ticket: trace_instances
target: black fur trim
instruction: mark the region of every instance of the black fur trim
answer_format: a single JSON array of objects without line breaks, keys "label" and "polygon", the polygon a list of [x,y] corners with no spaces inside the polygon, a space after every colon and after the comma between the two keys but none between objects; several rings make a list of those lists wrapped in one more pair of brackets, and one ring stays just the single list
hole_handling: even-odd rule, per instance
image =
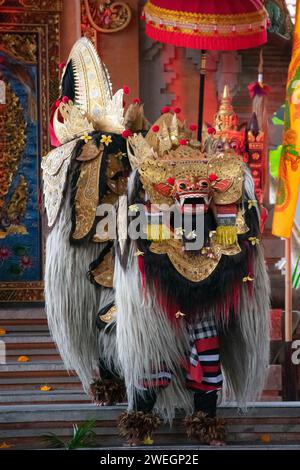
[{"label": "black fur trim", "polygon": [[157,395],[155,390],[153,389],[146,389],[148,390],[143,390],[143,392],[141,393],[137,391],[135,395],[134,406],[135,411],[151,412],[156,402]]},{"label": "black fur trim", "polygon": [[123,381],[116,377],[105,379],[100,378],[94,380],[90,387],[90,392],[94,400],[94,401],[104,403],[109,406],[124,402],[126,398],[125,386]]},{"label": "black fur trim", "polygon": [[216,416],[217,402],[217,391],[215,390],[208,392],[202,391],[198,390],[200,391],[195,391],[194,396],[194,401],[195,411],[202,411],[207,416],[213,418]]},{"label": "black fur trim", "polygon": [[172,299],[172,303],[175,303],[179,310],[187,314],[203,314],[209,309],[216,307],[225,301],[226,297],[232,295],[234,286],[241,286],[243,277],[248,276],[247,262],[248,250],[255,249],[246,241],[241,245],[242,251],[234,256],[222,256],[218,265],[212,274],[204,280],[200,282],[192,282],[185,278],[174,268],[167,255],[161,255],[153,253],[143,244],[138,244],[138,248],[144,252],[143,259],[145,269],[145,273],[148,285],[152,285],[154,289],[159,289],[165,299]]},{"label": "black fur trim", "polygon": [[66,68],[63,78],[62,83],[62,96],[67,96],[70,100],[75,101],[75,87],[74,74],[72,60],[70,60],[67,65]]}]

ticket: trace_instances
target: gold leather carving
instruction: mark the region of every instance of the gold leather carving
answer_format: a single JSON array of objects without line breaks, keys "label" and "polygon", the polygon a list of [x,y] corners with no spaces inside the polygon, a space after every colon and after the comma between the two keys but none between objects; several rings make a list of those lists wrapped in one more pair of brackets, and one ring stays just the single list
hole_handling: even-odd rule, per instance
[{"label": "gold leather carving", "polygon": [[76,223],[74,232],[72,236],[73,239],[79,240],[83,238],[89,233],[93,226],[96,214],[96,210],[99,202],[99,175],[103,152],[102,151],[98,158],[83,162],[82,161],[80,175],[77,184],[77,190],[75,198],[75,205]]},{"label": "gold leather carving", "polygon": [[111,250],[104,258],[96,268],[91,271],[91,273],[93,277],[95,282],[100,285],[108,288],[112,288],[113,286],[113,281],[114,267]]},{"label": "gold leather carving", "polygon": [[83,147],[81,152],[79,156],[76,159],[79,161],[89,161],[100,156],[100,155],[103,151],[103,145],[102,145],[98,148],[96,144],[92,141],[88,141]]}]

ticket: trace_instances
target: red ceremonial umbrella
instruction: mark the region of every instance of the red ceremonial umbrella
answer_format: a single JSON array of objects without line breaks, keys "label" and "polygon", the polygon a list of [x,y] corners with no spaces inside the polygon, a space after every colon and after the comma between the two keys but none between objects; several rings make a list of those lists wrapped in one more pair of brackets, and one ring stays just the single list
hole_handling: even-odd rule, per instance
[{"label": "red ceremonial umbrella", "polygon": [[[149,0],[144,7],[143,17],[146,22],[146,34],[154,40],[181,47],[205,50],[236,50],[257,47],[267,42],[267,29],[268,15],[261,0]],[[201,63],[198,129],[198,138],[201,140],[205,69],[205,55],[203,52]]]}]

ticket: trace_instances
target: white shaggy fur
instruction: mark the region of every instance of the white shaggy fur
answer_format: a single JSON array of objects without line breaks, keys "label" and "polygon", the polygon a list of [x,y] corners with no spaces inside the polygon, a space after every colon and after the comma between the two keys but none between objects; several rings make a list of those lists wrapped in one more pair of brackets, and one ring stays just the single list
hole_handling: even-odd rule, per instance
[{"label": "white shaggy fur", "polygon": [[[235,399],[242,408],[246,408],[246,403],[258,399],[264,387],[269,363],[270,345],[270,284],[266,269],[262,247],[256,246],[253,261],[254,274],[252,298],[247,291],[247,284],[243,286],[237,318],[232,320],[228,326],[221,331],[221,358],[225,379],[224,396],[228,399]],[[244,201],[256,199],[253,181],[250,169],[244,164],[245,187]],[[257,214],[259,220],[259,209],[255,206]]]},{"label": "white shaggy fur", "polygon": [[75,370],[82,382],[86,393],[94,377],[99,375],[98,368],[98,334],[96,326],[96,315],[100,308],[112,300],[112,289],[98,288],[91,284],[87,277],[87,273],[90,263],[96,259],[104,248],[104,244],[91,243],[81,246],[71,246],[69,240],[71,225],[71,216],[70,199],[68,195],[57,221],[48,237],[46,247],[45,288],[46,312],[51,333],[58,347],[59,351],[66,366],[70,370]]},{"label": "white shaggy fur", "polygon": [[185,356],[188,345],[187,333],[180,327],[175,331],[165,314],[155,303],[155,297],[148,295],[144,296],[137,264],[137,259],[133,254],[134,245],[132,244],[128,260],[127,269],[123,269],[118,259],[116,259],[114,283],[116,295],[116,303],[118,315],[117,320],[117,341],[118,353],[126,386],[129,409],[133,409],[136,390],[141,388],[143,380],[151,380],[151,375],[160,372],[163,363],[166,368],[174,373],[174,383],[160,394],[156,407],[164,418],[171,421],[177,408],[182,408],[187,412],[191,410],[191,396],[185,389],[181,368],[182,361]]},{"label": "white shaggy fur", "polygon": [[[184,379],[180,364],[188,349],[188,338],[184,320],[176,332],[155,301],[155,288],[149,285],[146,294],[142,286],[135,253],[135,244],[131,241],[129,254],[126,267],[122,267],[120,261],[116,258],[114,282],[118,314],[117,323],[117,346],[119,358],[127,389],[129,409],[133,408],[136,389],[140,387],[143,379],[150,379],[152,373],[158,373],[162,362],[175,374],[169,386],[158,394],[156,409],[166,420],[172,421],[176,408],[184,409],[187,414],[192,410],[192,394],[185,389]],[[241,407],[245,407],[248,400],[252,400],[260,394],[263,388],[269,361],[269,283],[261,247],[256,247],[254,257],[254,268],[253,295],[249,297],[246,283],[243,287],[237,317],[232,319],[227,323],[223,317],[219,323],[221,346],[221,360],[225,379],[226,399],[236,399]],[[245,166],[245,189],[244,200],[255,200],[254,188],[250,170]],[[134,185],[135,173],[129,179],[129,198]]]},{"label": "white shaggy fur", "polygon": [[269,280],[264,265],[264,260],[261,249],[258,246],[254,260],[254,270],[253,293],[251,298],[247,292],[247,285],[243,286],[239,309],[237,316],[221,333],[221,346],[220,355],[225,378],[226,389],[224,396],[228,399],[235,399],[238,403],[240,407],[245,408],[247,402],[254,401],[258,399],[264,387],[269,361],[270,335],[269,294]]}]

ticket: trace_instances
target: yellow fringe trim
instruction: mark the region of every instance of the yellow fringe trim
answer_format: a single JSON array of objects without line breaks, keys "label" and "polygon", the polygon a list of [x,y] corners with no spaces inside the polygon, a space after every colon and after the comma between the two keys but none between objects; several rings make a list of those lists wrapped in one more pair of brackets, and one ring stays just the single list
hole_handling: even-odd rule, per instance
[{"label": "yellow fringe trim", "polygon": [[227,247],[236,244],[238,239],[237,236],[237,227],[233,226],[218,226],[216,230],[216,239],[218,244]]},{"label": "yellow fringe trim", "polygon": [[252,23],[266,20],[267,14],[264,7],[254,12],[241,14],[234,14],[230,15],[193,13],[184,11],[178,11],[162,8],[152,4],[151,2],[147,2],[144,8],[145,13],[163,20],[179,23],[208,24],[216,25],[225,24],[231,25],[248,24],[252,24]]},{"label": "yellow fringe trim", "polygon": [[150,240],[155,241],[159,241],[166,240],[170,239],[171,235],[170,229],[163,225],[148,224],[146,228],[147,239]]}]

